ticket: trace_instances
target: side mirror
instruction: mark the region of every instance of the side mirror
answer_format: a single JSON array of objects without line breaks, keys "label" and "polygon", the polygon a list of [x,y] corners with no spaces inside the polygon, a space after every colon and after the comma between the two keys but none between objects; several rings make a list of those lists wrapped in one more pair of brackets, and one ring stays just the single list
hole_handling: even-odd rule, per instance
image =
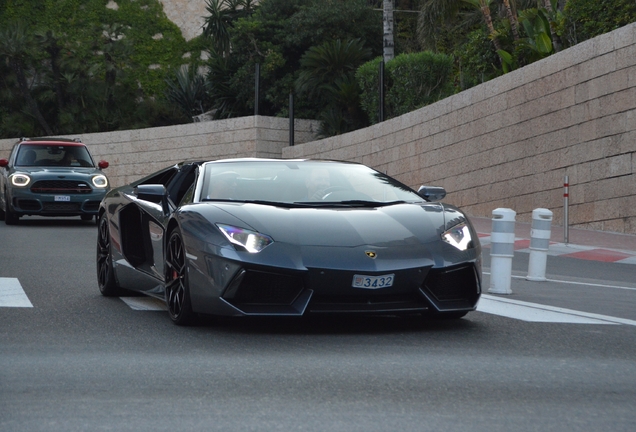
[{"label": "side mirror", "polygon": [[168,202],[168,194],[167,190],[164,185],[160,184],[151,184],[147,185],[139,185],[134,188],[134,190],[139,200],[149,201],[162,206],[163,211],[166,215],[169,213],[170,209]]},{"label": "side mirror", "polygon": [[100,162],[99,160],[98,166],[100,169],[104,169],[109,167],[109,163],[106,161],[105,160],[101,160]]},{"label": "side mirror", "polygon": [[427,201],[431,202],[432,201],[439,201],[445,198],[446,192],[443,187],[431,186],[421,186],[418,190],[418,194],[422,197]]},{"label": "side mirror", "polygon": [[9,162],[8,159],[3,158],[1,159],[0,160],[0,167],[7,167]]},{"label": "side mirror", "polygon": [[167,196],[167,191],[164,185],[158,184],[152,184],[148,185],[139,185],[135,187],[135,191],[137,198],[141,200],[148,201],[156,203],[161,203],[162,199]]}]

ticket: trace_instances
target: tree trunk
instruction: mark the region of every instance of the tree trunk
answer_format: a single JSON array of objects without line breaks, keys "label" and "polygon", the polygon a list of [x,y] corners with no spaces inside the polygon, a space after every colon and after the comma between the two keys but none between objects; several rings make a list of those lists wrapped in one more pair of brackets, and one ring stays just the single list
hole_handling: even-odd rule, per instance
[{"label": "tree trunk", "polygon": [[[513,13],[511,5],[509,0],[503,0],[504,5],[506,9],[506,13],[508,17],[513,35],[513,37],[515,41],[519,40],[518,23],[517,16]],[[545,1],[549,2],[549,0]]]},{"label": "tree trunk", "polygon": [[556,33],[556,15],[557,11],[553,10],[550,0],[544,0],[544,5],[550,16],[549,25],[550,23],[550,30],[554,51],[555,53],[560,51],[561,47],[560,46],[559,37]]},{"label": "tree trunk", "polygon": [[384,32],[383,39],[383,57],[385,63],[393,59],[394,57],[394,37],[393,33],[394,29],[394,9],[393,0],[383,0],[383,28]]},{"label": "tree trunk", "polygon": [[494,45],[497,51],[501,50],[502,48],[499,41],[496,36],[496,32],[493,23],[492,18],[488,4],[484,0],[480,0],[480,9],[483,15]]}]

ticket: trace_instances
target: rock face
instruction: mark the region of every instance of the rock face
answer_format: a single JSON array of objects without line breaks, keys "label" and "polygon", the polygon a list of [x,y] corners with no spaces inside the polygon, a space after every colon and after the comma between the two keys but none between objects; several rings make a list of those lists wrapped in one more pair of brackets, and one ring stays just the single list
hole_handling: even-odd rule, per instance
[{"label": "rock face", "polygon": [[204,23],[204,18],[207,14],[206,9],[207,2],[204,0],[159,0],[163,7],[167,17],[179,27],[185,39],[190,40],[198,36],[202,33],[202,27]]}]

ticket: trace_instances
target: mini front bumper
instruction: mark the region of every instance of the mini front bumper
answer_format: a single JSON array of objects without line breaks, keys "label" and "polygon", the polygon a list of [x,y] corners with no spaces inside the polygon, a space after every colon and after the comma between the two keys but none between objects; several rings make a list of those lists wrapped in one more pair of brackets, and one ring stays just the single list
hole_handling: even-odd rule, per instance
[{"label": "mini front bumper", "polygon": [[88,193],[74,194],[55,193],[47,194],[39,194],[31,192],[29,189],[21,189],[13,188],[9,193],[9,201],[14,212],[18,215],[68,216],[87,215],[97,215],[100,203],[107,191],[94,189]]}]

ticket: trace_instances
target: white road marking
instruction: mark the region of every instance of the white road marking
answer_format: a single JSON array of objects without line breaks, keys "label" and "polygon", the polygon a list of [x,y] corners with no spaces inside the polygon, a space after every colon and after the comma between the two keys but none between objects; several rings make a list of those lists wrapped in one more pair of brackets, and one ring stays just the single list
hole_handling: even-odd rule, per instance
[{"label": "white road marking", "polygon": [[17,278],[8,278],[0,277],[0,307],[33,307]]},{"label": "white road marking", "polygon": [[529,322],[545,322],[564,323],[587,324],[622,324],[636,326],[636,321],[632,320],[591,313],[521,301],[503,298],[496,296],[482,294],[476,310],[486,313],[498,315]]},{"label": "white road marking", "polygon": [[130,308],[134,310],[151,311],[166,311],[167,309],[164,301],[151,297],[120,297],[120,299],[126,303]]},{"label": "white road marking", "polygon": [[[547,279],[544,281],[549,282],[574,285],[580,285],[596,287],[617,289],[630,290],[636,291],[636,287],[619,286],[615,285],[599,284],[590,283],[586,282],[582,282],[562,280],[552,279]],[[527,279],[523,276],[512,275],[511,278],[516,279]],[[491,275],[491,273],[487,272],[483,272],[484,275]]]}]

